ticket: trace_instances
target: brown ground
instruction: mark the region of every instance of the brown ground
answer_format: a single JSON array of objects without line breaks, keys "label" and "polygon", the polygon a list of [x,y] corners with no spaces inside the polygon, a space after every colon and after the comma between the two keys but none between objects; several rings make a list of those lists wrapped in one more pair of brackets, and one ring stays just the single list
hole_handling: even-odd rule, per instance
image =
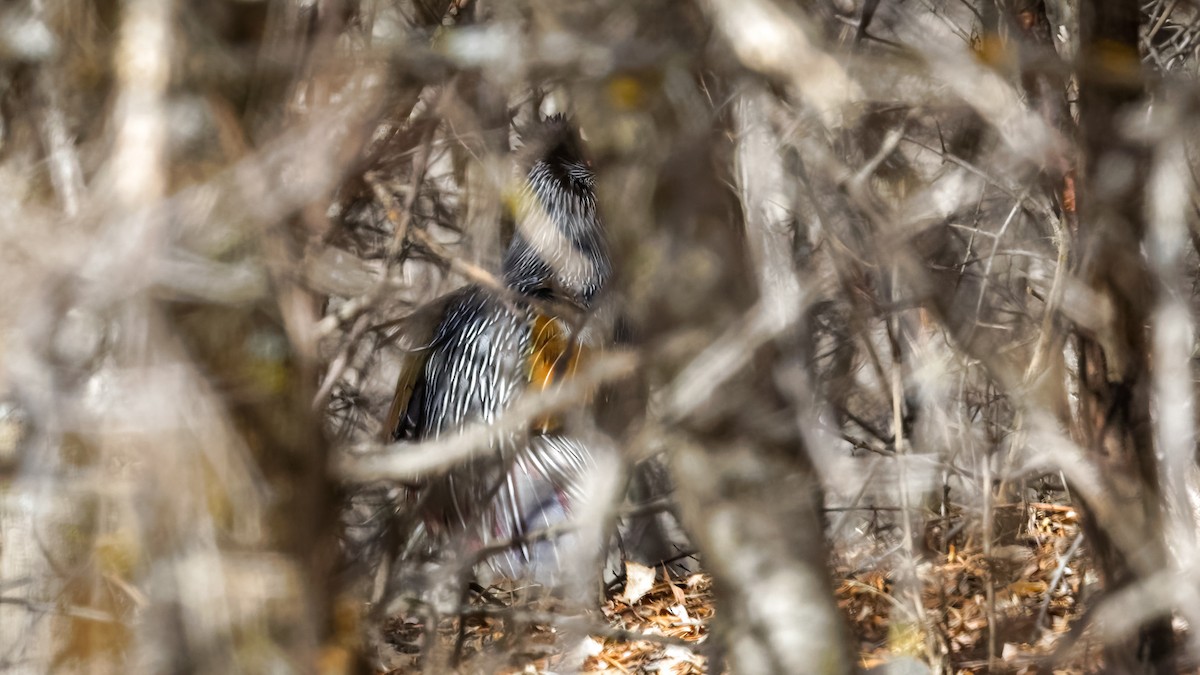
[{"label": "brown ground", "polygon": [[[895,564],[875,563],[868,569],[862,561],[866,556],[839,552],[835,562],[837,599],[855,636],[860,666],[867,669],[905,658],[925,662],[938,657],[956,674],[1000,672],[1073,674],[1095,672],[1101,667],[1097,649],[1084,632],[1073,648],[1056,655],[1080,617],[1088,594],[1094,591],[1095,574],[1085,545],[1070,551],[1080,531],[1075,512],[1066,505],[1030,504],[1012,508],[1022,518],[1008,545],[995,547],[987,557],[978,542],[963,538],[917,552],[916,577],[921,580],[921,611],[914,610],[912,585],[901,584]],[[661,571],[652,587],[630,604],[617,589],[601,610],[610,629],[584,638],[567,638],[572,627],[554,619],[552,602],[545,601],[511,619],[501,590],[492,588],[490,597],[474,597],[481,615],[468,618],[460,638],[455,620],[441,622],[439,646],[432,657],[460,672],[534,673],[573,668],[583,658],[583,672],[706,674],[707,621],[714,615],[710,581],[704,574],[666,580]],[[398,652],[393,673],[419,672],[421,633],[420,624],[396,618],[386,636]],[[940,536],[935,524],[927,529],[926,544]],[[854,570],[848,561],[853,556],[863,568]],[[989,664],[988,643],[994,643],[994,655]],[[883,560],[902,560],[904,556],[892,555]],[[510,635],[521,635],[519,642],[509,641]],[[453,660],[457,641],[460,658]]]}]

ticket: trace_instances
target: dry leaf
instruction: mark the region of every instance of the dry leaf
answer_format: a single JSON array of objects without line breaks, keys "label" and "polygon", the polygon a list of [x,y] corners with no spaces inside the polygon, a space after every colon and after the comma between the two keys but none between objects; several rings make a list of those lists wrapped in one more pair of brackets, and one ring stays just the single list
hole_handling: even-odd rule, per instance
[{"label": "dry leaf", "polygon": [[686,605],[686,596],[683,590],[673,583],[668,584],[668,585],[676,602],[682,605]]},{"label": "dry leaf", "polygon": [[632,605],[649,592],[655,583],[656,575],[655,569],[630,561],[625,561],[625,568],[626,578],[625,587],[619,599],[627,604]]},{"label": "dry leaf", "polygon": [[582,653],[589,657],[594,657],[599,656],[603,651],[604,645],[603,641],[594,637],[588,636],[582,642],[581,647]]},{"label": "dry leaf", "polygon": [[1012,593],[1018,596],[1023,596],[1039,595],[1045,592],[1047,588],[1046,582],[1042,581],[1028,581],[1021,580],[1012,583],[1008,585],[1008,590]]},{"label": "dry leaf", "polygon": [[690,624],[692,620],[686,609],[683,605],[672,605],[668,611],[677,618],[679,619],[682,624]]}]

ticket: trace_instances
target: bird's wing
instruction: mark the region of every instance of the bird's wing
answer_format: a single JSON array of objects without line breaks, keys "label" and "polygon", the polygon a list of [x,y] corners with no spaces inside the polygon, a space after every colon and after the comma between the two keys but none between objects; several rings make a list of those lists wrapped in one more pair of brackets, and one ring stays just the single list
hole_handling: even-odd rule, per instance
[{"label": "bird's wing", "polygon": [[410,344],[415,345],[405,354],[392,402],[383,429],[385,443],[400,440],[415,440],[419,434],[413,415],[423,395],[423,374],[430,355],[436,329],[445,316],[448,306],[463,295],[466,289],[459,289],[435,299],[405,319],[405,332]]},{"label": "bird's wing", "polygon": [[386,441],[413,440],[417,436],[416,424],[412,415],[414,396],[419,401],[423,393],[421,376],[424,371],[428,356],[428,350],[417,350],[408,354],[405,359],[385,424]]}]

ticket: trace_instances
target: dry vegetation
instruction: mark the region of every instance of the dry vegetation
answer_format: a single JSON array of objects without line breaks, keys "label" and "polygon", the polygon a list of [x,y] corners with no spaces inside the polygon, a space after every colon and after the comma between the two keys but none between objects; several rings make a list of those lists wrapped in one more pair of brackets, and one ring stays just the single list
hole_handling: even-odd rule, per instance
[{"label": "dry vegetation", "polygon": [[[1200,271],[1200,5],[1194,0],[589,0],[16,0],[0,6],[0,669],[6,672],[299,672],[1178,673],[1200,665],[1200,474],[1196,462],[1196,332]],[[488,450],[492,429],[469,428],[433,442],[380,442],[401,364],[420,344],[436,299],[468,282],[496,289],[529,129],[548,111],[568,111],[585,132],[617,272],[594,321],[618,324],[617,339],[587,360],[573,379],[522,399],[496,425],[512,431],[554,414],[583,429],[599,458],[554,590],[487,577],[481,550],[424,537],[413,486]],[[527,545],[565,532],[531,533]]]}]

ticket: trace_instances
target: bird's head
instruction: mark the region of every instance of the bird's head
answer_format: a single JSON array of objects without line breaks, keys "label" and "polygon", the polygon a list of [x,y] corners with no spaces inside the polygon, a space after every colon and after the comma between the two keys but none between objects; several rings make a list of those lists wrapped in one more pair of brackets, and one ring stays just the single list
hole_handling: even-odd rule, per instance
[{"label": "bird's head", "polygon": [[597,209],[594,189],[595,179],[579,131],[570,120],[561,115],[555,115],[541,122],[525,139],[532,159],[515,209],[516,231],[504,261],[504,272],[507,282],[522,294],[542,296],[549,295],[587,308],[609,278],[611,268],[607,244]]}]

